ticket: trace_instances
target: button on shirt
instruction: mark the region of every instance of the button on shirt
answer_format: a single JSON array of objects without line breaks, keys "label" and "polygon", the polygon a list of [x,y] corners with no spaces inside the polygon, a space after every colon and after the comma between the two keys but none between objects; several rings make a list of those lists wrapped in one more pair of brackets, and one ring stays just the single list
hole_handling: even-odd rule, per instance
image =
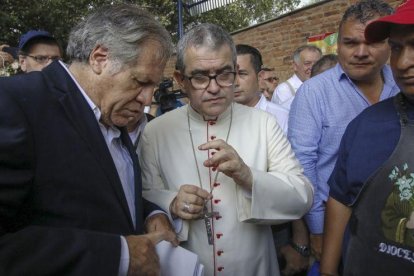
[{"label": "button on shirt", "polygon": [[[316,234],[323,233],[325,203],[328,197],[329,189],[327,182],[335,164],[341,138],[349,122],[371,104],[364,95],[346,74],[338,63],[335,67],[305,82],[298,90],[292,104],[289,116],[288,138],[297,157],[303,166],[305,175],[309,178],[315,189],[314,202],[310,211],[305,217],[311,233]],[[379,100],[383,100],[395,95],[399,90],[393,79],[389,66],[384,66],[382,73],[384,84]]]}]

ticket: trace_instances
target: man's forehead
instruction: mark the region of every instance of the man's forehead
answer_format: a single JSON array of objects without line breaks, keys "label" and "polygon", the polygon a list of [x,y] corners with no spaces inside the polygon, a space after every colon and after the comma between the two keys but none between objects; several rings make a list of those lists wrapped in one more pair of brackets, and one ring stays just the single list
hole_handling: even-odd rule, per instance
[{"label": "man's forehead", "polygon": [[265,72],[265,76],[267,77],[271,77],[276,76],[276,72],[274,71],[263,71]]},{"label": "man's forehead", "polygon": [[241,55],[237,55],[237,64],[241,67],[242,64],[244,68],[248,67],[253,67],[251,56],[250,54],[245,54]]},{"label": "man's forehead", "polygon": [[366,28],[368,24],[377,19],[381,17],[379,16],[375,16],[371,19],[365,22],[361,22],[361,20],[355,18],[351,18],[345,21],[342,25],[339,31],[341,35],[340,36],[342,39],[347,36],[361,36],[364,38],[365,27]]},{"label": "man's forehead", "polygon": [[139,62],[134,65],[130,66],[128,66],[124,69],[129,70],[130,75],[140,81],[144,82],[148,82],[156,84],[158,84],[163,77],[163,73],[166,63],[165,61],[161,60],[157,61],[159,62],[146,62],[148,63],[143,62],[141,63]]},{"label": "man's forehead", "polygon": [[46,53],[46,54],[50,52],[54,53],[56,52],[60,54],[60,50],[58,46],[53,44],[38,43],[33,45],[32,46],[30,49],[30,53],[38,52],[41,53]]},{"label": "man's forehead", "polygon": [[195,70],[210,71],[219,70],[226,67],[234,67],[233,63],[231,50],[228,45],[224,45],[216,49],[212,49],[206,46],[195,46],[189,47],[185,53],[184,58],[185,67],[191,71]]},{"label": "man's forehead", "polygon": [[320,56],[319,52],[310,50],[308,49],[304,49],[300,54],[300,59],[302,63],[313,62],[320,58]]}]

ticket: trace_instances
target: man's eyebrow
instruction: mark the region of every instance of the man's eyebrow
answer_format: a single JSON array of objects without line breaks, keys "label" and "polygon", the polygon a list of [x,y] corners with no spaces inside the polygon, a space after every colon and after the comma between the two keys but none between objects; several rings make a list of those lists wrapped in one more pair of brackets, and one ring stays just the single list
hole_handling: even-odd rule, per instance
[{"label": "man's eyebrow", "polygon": [[[191,70],[190,75],[210,75],[210,71],[208,70],[204,70],[196,69],[192,71]],[[230,65],[227,65],[221,68],[217,69],[215,73],[218,74],[219,74],[225,71],[234,71],[234,67]]]},{"label": "man's eyebrow", "polygon": [[354,37],[343,37],[342,40],[344,42],[349,42],[347,43],[352,42],[359,42],[359,39],[358,39]]},{"label": "man's eyebrow", "polygon": [[196,69],[192,71],[191,70],[190,75],[207,75],[209,74],[209,70],[204,70]]}]

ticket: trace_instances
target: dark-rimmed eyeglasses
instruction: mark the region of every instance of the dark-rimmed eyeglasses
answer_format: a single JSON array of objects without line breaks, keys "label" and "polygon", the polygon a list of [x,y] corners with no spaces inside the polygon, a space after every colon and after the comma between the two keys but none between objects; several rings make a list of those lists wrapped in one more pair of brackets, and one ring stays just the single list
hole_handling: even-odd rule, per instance
[{"label": "dark-rimmed eyeglasses", "polygon": [[219,86],[222,87],[229,87],[233,85],[235,80],[236,72],[230,71],[232,72],[225,72],[211,76],[207,75],[199,74],[191,76],[187,76],[183,75],[183,77],[189,80],[192,85],[195,89],[205,89],[209,86],[212,79],[214,79]]},{"label": "dark-rimmed eyeglasses", "polygon": [[38,55],[34,56],[26,54],[25,56],[27,56],[34,59],[37,63],[41,64],[45,64],[49,62],[49,60],[53,60],[52,61],[56,60],[60,60],[62,58],[59,56],[52,56]]}]

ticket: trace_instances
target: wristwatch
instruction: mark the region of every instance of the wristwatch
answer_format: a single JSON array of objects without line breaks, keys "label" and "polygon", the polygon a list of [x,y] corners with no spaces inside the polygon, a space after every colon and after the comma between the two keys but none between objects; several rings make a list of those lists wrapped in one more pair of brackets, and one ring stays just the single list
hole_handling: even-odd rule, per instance
[{"label": "wristwatch", "polygon": [[289,242],[291,243],[289,243],[291,247],[304,257],[309,257],[310,255],[310,251],[309,247],[305,245],[301,245],[297,244],[292,241]]}]

